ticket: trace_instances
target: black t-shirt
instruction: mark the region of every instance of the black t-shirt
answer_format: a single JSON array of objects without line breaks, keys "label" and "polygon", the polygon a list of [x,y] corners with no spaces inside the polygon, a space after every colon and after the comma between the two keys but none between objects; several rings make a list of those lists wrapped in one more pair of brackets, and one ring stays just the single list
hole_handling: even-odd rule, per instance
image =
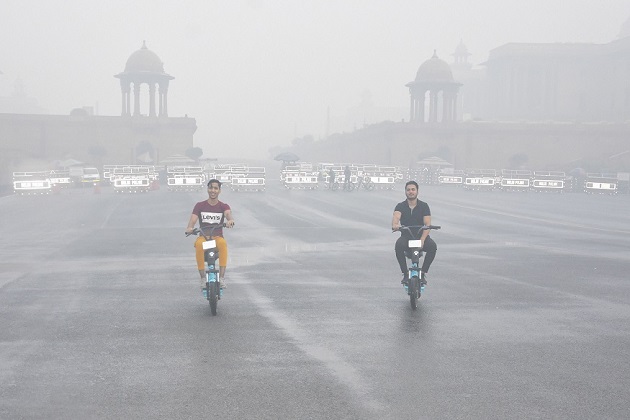
[{"label": "black t-shirt", "polygon": [[[431,215],[430,209],[427,203],[417,199],[417,203],[413,210],[409,207],[407,200],[396,204],[395,211],[401,212],[400,224],[404,226],[424,226],[424,217]],[[413,236],[406,230],[402,230],[401,233],[403,237],[413,239],[419,239],[421,235],[419,229],[411,229],[414,232]]]}]

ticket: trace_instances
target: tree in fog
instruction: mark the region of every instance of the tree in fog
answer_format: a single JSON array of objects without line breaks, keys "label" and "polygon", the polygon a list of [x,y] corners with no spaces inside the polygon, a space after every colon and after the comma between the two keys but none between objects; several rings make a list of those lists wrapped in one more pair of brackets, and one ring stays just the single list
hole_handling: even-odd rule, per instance
[{"label": "tree in fog", "polygon": [[185,156],[186,156],[196,161],[203,155],[203,150],[199,147],[190,147],[192,148],[188,148],[185,152]]},{"label": "tree in fog", "polygon": [[150,142],[146,141],[142,141],[136,146],[135,153],[135,159],[143,163],[154,162],[155,152],[153,145]]},{"label": "tree in fog", "polygon": [[92,160],[98,167],[102,167],[102,162],[103,158],[107,155],[107,151],[103,146],[99,145],[91,145],[88,149],[88,154],[92,159]]},{"label": "tree in fog", "polygon": [[519,169],[525,166],[529,159],[528,155],[524,153],[516,153],[509,158],[509,160],[508,164],[510,169]]},{"label": "tree in fog", "polygon": [[297,137],[292,140],[292,144],[295,146],[299,146],[309,144],[314,142],[314,137],[311,135],[306,135],[302,137]]}]

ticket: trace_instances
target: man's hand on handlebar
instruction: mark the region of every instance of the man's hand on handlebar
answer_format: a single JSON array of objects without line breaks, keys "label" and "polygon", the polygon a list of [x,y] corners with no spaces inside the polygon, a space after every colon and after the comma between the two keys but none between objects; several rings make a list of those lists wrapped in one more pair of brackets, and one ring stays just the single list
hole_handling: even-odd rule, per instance
[{"label": "man's hand on handlebar", "polygon": [[396,231],[406,230],[410,232],[411,232],[411,228],[418,228],[418,231],[432,230],[436,230],[441,229],[441,226],[435,225],[412,226],[404,226],[399,224],[397,225],[393,225],[392,228],[392,232],[398,232]]},{"label": "man's hand on handlebar", "polygon": [[185,231],[185,235],[188,236],[195,234],[202,234],[207,235],[205,234],[211,235],[215,228],[220,227],[232,228],[235,224],[234,220],[230,220],[222,224],[214,224],[210,226],[210,230],[208,233],[208,226],[203,227],[199,228],[193,227],[187,227]]}]

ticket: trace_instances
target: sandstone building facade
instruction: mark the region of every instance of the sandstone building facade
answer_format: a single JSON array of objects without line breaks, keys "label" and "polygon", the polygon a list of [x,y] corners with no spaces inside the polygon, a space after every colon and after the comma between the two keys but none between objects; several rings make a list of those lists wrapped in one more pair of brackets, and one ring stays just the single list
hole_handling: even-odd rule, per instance
[{"label": "sandstone building facade", "polygon": [[359,161],[406,166],[426,156],[435,155],[450,161],[459,169],[472,168],[514,169],[519,168],[558,170],[580,167],[593,171],[630,171],[630,31],[622,31],[619,39],[605,44],[570,43],[566,44],[507,44],[491,50],[487,62],[475,67],[468,62],[469,52],[462,42],[456,47],[452,65],[441,59],[435,54],[420,65],[413,81],[406,84],[410,95],[409,121],[376,124],[348,134],[331,136],[326,140],[302,145],[294,151],[306,160],[316,160],[354,162]]},{"label": "sandstone building facade", "polygon": [[[164,71],[163,63],[157,55],[144,45],[130,56],[126,63],[124,71],[115,76],[120,82],[122,97],[121,116],[96,116],[83,109],[75,109],[68,115],[18,114],[0,113],[0,184],[9,184],[12,171],[31,171],[51,169],[54,161],[71,158],[97,166],[104,164],[159,164],[160,160],[175,154],[182,154],[193,145],[193,136],[197,128],[195,118],[168,116],[168,82],[174,78]],[[148,95],[143,95],[148,89]]]}]

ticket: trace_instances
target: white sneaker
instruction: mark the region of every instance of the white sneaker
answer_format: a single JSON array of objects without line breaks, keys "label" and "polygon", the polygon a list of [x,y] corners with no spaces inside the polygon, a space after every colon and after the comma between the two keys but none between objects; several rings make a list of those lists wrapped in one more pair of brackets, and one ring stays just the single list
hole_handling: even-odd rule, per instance
[{"label": "white sneaker", "polygon": [[221,289],[225,289],[226,287],[225,278],[219,278],[219,285]]}]

